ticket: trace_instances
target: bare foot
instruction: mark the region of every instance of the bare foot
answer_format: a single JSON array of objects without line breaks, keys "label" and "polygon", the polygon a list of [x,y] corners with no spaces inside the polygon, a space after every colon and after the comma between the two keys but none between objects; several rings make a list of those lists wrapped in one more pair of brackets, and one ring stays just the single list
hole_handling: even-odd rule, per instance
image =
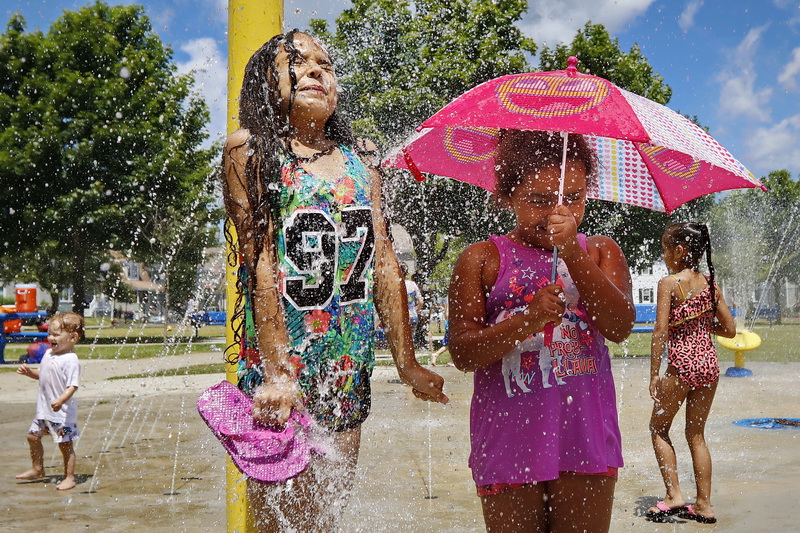
[{"label": "bare foot", "polygon": [[77,485],[74,477],[69,477],[61,481],[56,487],[57,490],[68,490],[73,488]]},{"label": "bare foot", "polygon": [[715,514],[713,508],[710,504],[700,503],[695,503],[692,507],[697,514],[707,518],[714,518]]},{"label": "bare foot", "polygon": [[21,480],[31,480],[43,478],[46,476],[43,470],[42,471],[31,469],[23,473],[16,475],[15,478]]},{"label": "bare foot", "polygon": [[659,515],[667,516],[675,514],[685,505],[685,501],[681,500],[673,500],[665,497],[664,499],[658,502],[663,504],[668,510],[663,509],[656,506],[650,507],[647,512],[647,515],[652,515],[661,516]]}]

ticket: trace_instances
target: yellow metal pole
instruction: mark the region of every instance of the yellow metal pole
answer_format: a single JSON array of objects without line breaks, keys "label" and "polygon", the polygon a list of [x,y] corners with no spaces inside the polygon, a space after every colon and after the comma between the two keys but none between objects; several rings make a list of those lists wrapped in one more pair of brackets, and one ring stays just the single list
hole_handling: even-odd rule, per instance
[{"label": "yellow metal pole", "polygon": [[[283,12],[283,0],[229,0],[228,9],[228,37],[227,130],[229,134],[238,129],[238,97],[242,85],[244,70],[251,55],[273,36],[282,32]],[[227,470],[227,532],[232,533],[249,533],[255,530],[255,526],[248,521],[248,507],[246,495],[246,484],[242,475],[228,457],[226,466]],[[231,261],[231,249],[228,243],[226,269],[227,317],[233,316],[237,299],[236,276],[237,265]],[[234,339],[234,327],[241,326],[228,321],[226,329],[226,346],[233,347]],[[236,383],[236,365],[230,363],[226,368],[226,377],[231,383]],[[236,232],[229,220],[232,238],[235,242]]]}]

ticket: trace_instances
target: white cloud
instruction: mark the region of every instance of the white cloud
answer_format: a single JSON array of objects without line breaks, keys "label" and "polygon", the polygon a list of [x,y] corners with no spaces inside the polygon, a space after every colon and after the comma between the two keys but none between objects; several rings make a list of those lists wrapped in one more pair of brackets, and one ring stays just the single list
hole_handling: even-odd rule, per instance
[{"label": "white cloud", "polygon": [[745,116],[760,121],[770,121],[770,110],[766,107],[769,102],[772,94],[772,89],[766,88],[756,91],[754,87],[754,80],[745,74],[741,76],[732,76],[724,80],[720,95],[721,113],[731,118],[739,116]]},{"label": "white cloud", "polygon": [[211,38],[199,38],[180,45],[180,49],[189,56],[189,60],[176,64],[180,73],[194,72],[195,86],[207,104],[210,110],[209,134],[212,141],[226,134],[227,118],[227,64],[226,55],[216,40]]},{"label": "white cloud", "polygon": [[756,128],[747,138],[748,159],[746,164],[756,175],[774,170],[785,169],[796,172],[800,167],[800,145],[797,141],[800,136],[800,114],[796,114],[768,127]]},{"label": "white cloud", "polygon": [[557,2],[550,0],[530,0],[528,12],[523,17],[519,25],[526,35],[534,39],[537,43],[552,47],[559,43],[570,42],[578,29],[582,28],[587,21],[603,24],[611,34],[618,32],[628,23],[646,11],[654,0],[598,0],[590,2],[583,0],[564,0]]},{"label": "white cloud", "polygon": [[204,0],[209,4],[210,4],[216,16],[217,20],[227,26],[228,20],[228,8],[229,0]]},{"label": "white cloud", "polygon": [[695,17],[700,7],[704,4],[704,0],[691,0],[681,14],[678,23],[681,30],[685,33],[693,26]]},{"label": "white cloud", "polygon": [[731,67],[720,73],[717,80],[721,82],[720,103],[720,113],[727,118],[732,118],[740,116],[747,117],[760,121],[769,121],[771,112],[768,106],[772,95],[772,88],[755,89],[756,73],[754,66],[754,56],[759,44],[761,33],[766,29],[767,25],[750,30],[743,40],[730,55],[728,63]]},{"label": "white cloud", "polygon": [[787,63],[779,75],[778,80],[784,88],[790,91],[796,91],[800,86],[797,79],[800,72],[800,47],[793,49],[791,61]]}]

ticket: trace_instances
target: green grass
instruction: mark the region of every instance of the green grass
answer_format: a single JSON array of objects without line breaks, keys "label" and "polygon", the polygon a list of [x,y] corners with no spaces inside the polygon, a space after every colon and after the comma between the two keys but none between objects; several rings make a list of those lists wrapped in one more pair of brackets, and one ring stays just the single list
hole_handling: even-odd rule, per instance
[{"label": "green grass", "polygon": [[[213,338],[225,338],[225,326],[205,326],[200,328],[198,337],[194,338],[194,328],[188,326],[172,325],[167,337],[169,345],[163,346],[164,325],[144,325],[140,323],[125,324],[120,321],[116,327],[111,327],[108,320],[86,318],[85,339],[75,348],[80,359],[124,359],[158,357],[162,356],[211,351],[213,347],[224,349],[224,341],[215,343],[209,341]],[[6,346],[4,357],[6,362],[18,361],[27,350],[28,343],[11,343]],[[26,326],[22,331],[36,331],[32,326]]]},{"label": "green grass", "polygon": [[[96,319],[86,318],[85,342],[90,343],[97,339],[98,343],[105,339],[116,339],[120,338],[135,339],[140,337],[162,339],[165,331],[163,325],[158,325],[137,323],[125,324],[120,321],[113,328],[107,320],[103,321]],[[194,327],[173,324],[167,334],[169,338],[175,337],[187,339],[194,336]],[[225,326],[204,326],[199,329],[199,335],[203,337],[225,337]]]},{"label": "green grass", "polygon": [[[761,337],[762,343],[760,347],[746,353],[746,361],[781,362],[800,362],[800,324],[792,323],[770,327],[765,324],[756,324],[752,330]],[[650,357],[650,334],[642,333],[633,333],[624,344],[609,343],[610,352],[616,357]],[[734,361],[734,353],[718,345],[718,356],[721,361]]]},{"label": "green grass", "polygon": [[[136,337],[128,336],[128,344],[118,345],[84,344],[77,346],[77,353],[81,359],[125,359],[157,357],[190,353],[205,352],[224,348],[224,342],[212,343],[205,342],[172,344],[166,347],[162,344],[135,342]],[[758,324],[752,329],[763,338],[761,348],[746,353],[746,360],[751,361],[782,362],[800,362],[800,323],[790,323],[770,328],[765,324]],[[650,334],[632,334],[624,344],[609,343],[610,352],[616,357],[650,357]],[[22,354],[26,352],[27,344],[8,344],[5,351],[5,361],[10,362],[17,361]],[[224,335],[224,326],[206,326],[200,330],[203,337]],[[734,353],[719,347],[719,356],[721,361],[734,361]],[[110,328],[101,330],[109,338],[121,336],[121,328]],[[9,365],[5,367],[0,366],[0,372],[14,372],[17,366]],[[440,365],[450,362],[449,352],[439,357]],[[419,354],[418,358],[421,364],[429,364],[429,357]],[[393,361],[381,361],[376,364],[380,366],[393,366]],[[160,329],[149,326],[144,328],[144,333],[152,334],[149,330]],[[442,333],[435,329],[434,335]],[[100,344],[102,336],[96,341]],[[378,353],[389,353],[384,351]]]},{"label": "green grass", "polygon": [[106,379],[111,380],[145,378],[171,376],[197,375],[225,373],[225,366],[223,362],[216,364],[206,364],[192,365],[176,369],[163,369],[147,373],[130,374],[121,376],[114,376]]},{"label": "green grass", "polygon": [[[176,344],[165,346],[161,344],[152,344],[148,343],[140,344],[133,343],[122,345],[78,345],[76,349],[79,359],[85,360],[102,359],[136,359],[158,357],[220,350],[224,349],[224,342],[215,343]],[[26,352],[28,344],[7,344],[4,357],[7,363],[17,361]]]}]

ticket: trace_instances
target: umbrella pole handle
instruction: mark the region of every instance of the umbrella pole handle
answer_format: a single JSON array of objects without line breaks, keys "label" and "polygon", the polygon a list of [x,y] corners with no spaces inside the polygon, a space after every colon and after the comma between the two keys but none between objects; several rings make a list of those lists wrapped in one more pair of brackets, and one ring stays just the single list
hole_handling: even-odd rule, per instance
[{"label": "umbrella pole handle", "polygon": [[[568,132],[561,132],[563,142],[562,155],[562,159],[560,171],[560,175],[558,197],[558,205],[563,204],[563,197],[565,177],[568,143]],[[553,251],[553,261],[551,275],[551,283],[556,284],[557,269],[558,249],[555,245]]]},{"label": "umbrella pole handle", "polygon": [[[562,132],[563,143],[561,169],[560,182],[559,180],[558,203],[560,206],[563,202],[563,197],[565,177],[566,164],[568,144],[568,132]],[[544,333],[544,344],[549,347],[552,344],[555,325],[554,323],[549,323],[545,326]],[[553,260],[551,272],[551,283],[555,284],[557,280],[558,246],[553,246]]]},{"label": "umbrella pole handle", "polygon": [[[544,345],[549,347],[553,341],[553,335],[555,324],[551,322],[546,324],[545,328],[543,332],[544,340],[543,338]],[[551,273],[551,283],[556,284],[557,274],[558,248],[554,246],[553,251],[553,261]]]}]

